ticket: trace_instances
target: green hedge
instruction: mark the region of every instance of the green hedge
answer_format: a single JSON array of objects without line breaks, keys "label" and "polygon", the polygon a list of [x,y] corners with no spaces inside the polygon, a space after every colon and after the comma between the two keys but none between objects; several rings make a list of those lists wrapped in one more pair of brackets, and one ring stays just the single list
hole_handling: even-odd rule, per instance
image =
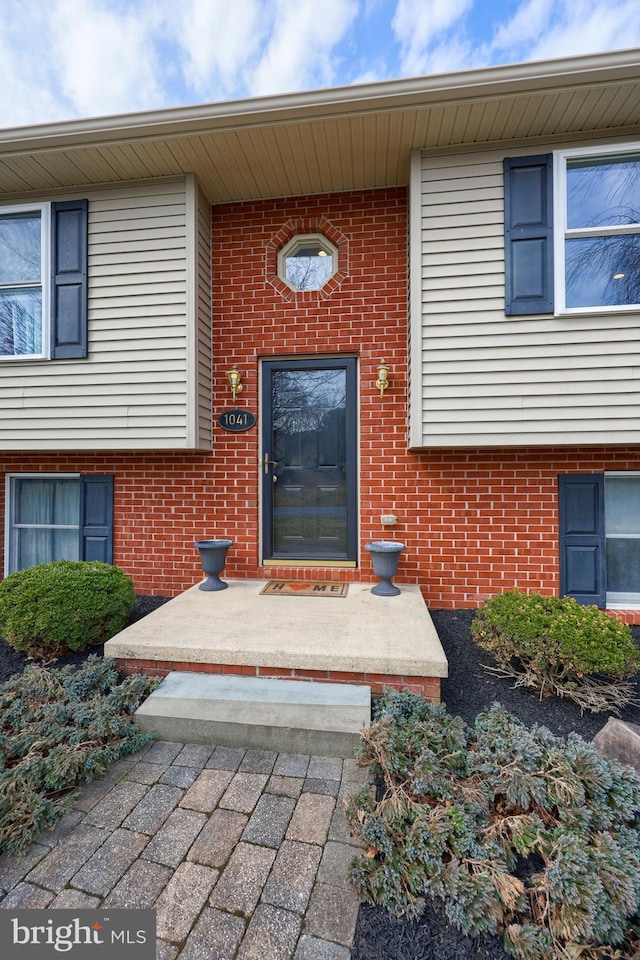
[{"label": "green hedge", "polygon": [[48,660],[102,643],[124,628],[135,598],[132,582],[118,567],[106,563],[62,560],[35,566],[13,573],[0,583],[0,634],[14,648],[32,658]]},{"label": "green hedge", "polygon": [[517,678],[519,683],[537,689],[542,693],[551,693],[573,699],[585,710],[614,710],[636,700],[633,685],[623,682],[636,674],[640,666],[640,655],[629,627],[595,606],[581,606],[571,597],[549,597],[534,593],[526,594],[513,589],[490,599],[477,613],[472,624],[472,637],[482,647],[491,653],[501,671]]}]

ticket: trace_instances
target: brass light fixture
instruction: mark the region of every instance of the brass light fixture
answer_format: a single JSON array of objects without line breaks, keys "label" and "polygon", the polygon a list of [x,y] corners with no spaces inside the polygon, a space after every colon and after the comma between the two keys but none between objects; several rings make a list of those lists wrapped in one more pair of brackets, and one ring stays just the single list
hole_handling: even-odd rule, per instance
[{"label": "brass light fixture", "polygon": [[386,362],[383,358],[377,368],[377,375],[376,386],[379,391],[381,398],[384,394],[384,392],[387,388],[389,383],[388,378],[389,368]]},{"label": "brass light fixture", "polygon": [[236,364],[234,363],[231,369],[227,373],[227,378],[229,382],[234,403],[238,395],[242,392],[241,375],[237,368]]}]

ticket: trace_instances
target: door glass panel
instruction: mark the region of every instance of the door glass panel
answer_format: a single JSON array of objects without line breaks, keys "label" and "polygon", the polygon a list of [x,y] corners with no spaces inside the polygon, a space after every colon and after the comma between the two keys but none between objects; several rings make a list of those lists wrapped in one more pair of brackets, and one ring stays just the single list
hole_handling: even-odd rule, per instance
[{"label": "door glass panel", "polygon": [[347,557],[347,496],[346,451],[347,373],[345,368],[332,367],[317,369],[278,369],[273,371],[272,382],[273,536],[273,556],[306,559],[343,559]]}]

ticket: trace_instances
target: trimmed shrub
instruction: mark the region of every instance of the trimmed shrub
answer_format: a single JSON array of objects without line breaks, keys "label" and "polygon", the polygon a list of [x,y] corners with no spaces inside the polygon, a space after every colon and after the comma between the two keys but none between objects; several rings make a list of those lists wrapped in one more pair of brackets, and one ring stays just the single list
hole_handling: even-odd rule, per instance
[{"label": "trimmed shrub", "polygon": [[159,681],[139,674],[120,680],[114,661],[92,655],[79,670],[71,666],[55,669],[32,665],[0,686],[0,850],[18,852],[26,848],[43,828],[51,825],[72,806],[77,796],[75,787],[105,773],[108,763],[134,752],[154,738],[154,734],[141,732],[133,723],[133,713]]},{"label": "trimmed shrub", "polygon": [[496,672],[516,678],[517,684],[534,688],[542,695],[550,693],[573,700],[582,708],[595,712],[610,710],[617,712],[625,705],[637,702],[634,685],[624,680],[636,674],[640,666],[640,656],[629,627],[594,606],[581,606],[571,597],[548,597],[533,593],[525,594],[513,589],[490,599],[474,618],[471,629],[475,642],[490,653],[498,664]]},{"label": "trimmed shrub", "polygon": [[118,567],[100,562],[76,562],[63,560],[35,566],[13,573],[0,583],[0,633],[13,648],[35,659],[50,660],[68,653],[82,651],[105,641],[124,628],[135,598],[132,582]]},{"label": "trimmed shrub", "polygon": [[369,850],[353,860],[350,875],[362,900],[383,906],[396,915],[415,919],[423,912],[426,896],[440,899],[448,920],[468,935],[502,934],[506,951],[519,960],[560,960],[629,956],[607,946],[630,945],[633,935],[627,928],[640,903],[640,834],[635,825],[640,806],[640,781],[630,769],[601,759],[593,747],[575,734],[559,739],[544,727],[529,728],[496,704],[476,718],[474,728],[407,691],[387,693],[378,708],[376,721],[363,734],[358,753],[359,765],[370,765],[380,784],[377,800],[368,789],[347,802],[349,824]]}]

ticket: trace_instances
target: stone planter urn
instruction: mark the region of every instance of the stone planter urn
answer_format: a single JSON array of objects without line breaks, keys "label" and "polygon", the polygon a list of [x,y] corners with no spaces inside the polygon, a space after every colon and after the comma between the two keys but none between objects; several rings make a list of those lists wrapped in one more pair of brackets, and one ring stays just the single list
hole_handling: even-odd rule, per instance
[{"label": "stone planter urn", "polygon": [[224,568],[228,549],[233,545],[233,541],[228,539],[212,539],[210,540],[200,540],[195,542],[194,546],[199,549],[203,571],[207,575],[207,579],[199,585],[199,589],[205,591],[219,591],[227,588],[228,584],[220,579],[219,575]]},{"label": "stone planter urn", "polygon": [[366,549],[371,553],[374,571],[380,582],[373,587],[370,592],[375,595],[388,597],[395,596],[401,593],[400,589],[391,582],[391,578],[397,573],[398,562],[400,553],[405,549],[405,545],[395,541],[377,541],[366,544]]}]

